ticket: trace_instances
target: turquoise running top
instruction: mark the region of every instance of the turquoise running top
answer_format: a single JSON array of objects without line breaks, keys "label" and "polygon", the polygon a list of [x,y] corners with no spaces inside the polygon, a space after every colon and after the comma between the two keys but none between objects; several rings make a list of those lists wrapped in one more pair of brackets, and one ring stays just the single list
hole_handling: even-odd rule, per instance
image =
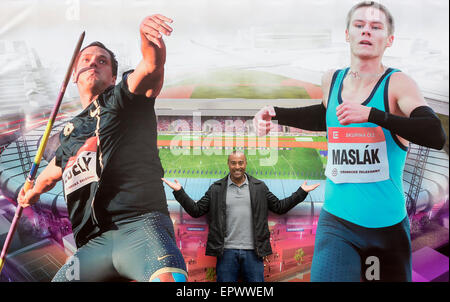
[{"label": "turquoise running top", "polygon": [[[328,144],[328,159],[325,173],[327,177],[325,193],[325,203],[323,208],[329,213],[358,225],[369,228],[377,228],[390,226],[398,223],[404,219],[407,214],[403,184],[403,171],[407,153],[407,149],[398,139],[395,134],[373,123],[361,123],[344,126],[339,123],[336,113],[336,107],[343,102],[341,97],[343,80],[350,68],[335,71],[330,89],[326,117]],[[380,79],[374,88],[371,94],[361,105],[370,106],[389,113],[388,90],[390,76],[399,70],[389,68]]]}]

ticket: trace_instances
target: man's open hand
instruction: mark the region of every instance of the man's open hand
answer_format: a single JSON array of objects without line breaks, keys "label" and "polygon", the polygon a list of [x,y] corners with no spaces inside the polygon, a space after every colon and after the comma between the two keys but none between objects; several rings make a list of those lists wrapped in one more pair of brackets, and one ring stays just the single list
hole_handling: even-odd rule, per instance
[{"label": "man's open hand", "polygon": [[175,183],[167,180],[164,178],[161,179],[171,188],[175,191],[179,191],[182,187],[180,183],[179,183],[177,179],[174,179]]},{"label": "man's open hand", "polygon": [[319,183],[312,185],[307,185],[307,183],[305,180],[304,182],[301,186],[301,187],[305,192],[310,193],[308,192],[312,191],[317,188],[320,184],[321,183]]}]

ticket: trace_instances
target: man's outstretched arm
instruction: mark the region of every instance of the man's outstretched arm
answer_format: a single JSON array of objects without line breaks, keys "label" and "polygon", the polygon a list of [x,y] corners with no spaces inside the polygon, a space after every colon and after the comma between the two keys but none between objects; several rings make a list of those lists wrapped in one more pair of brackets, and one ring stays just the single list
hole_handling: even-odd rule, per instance
[{"label": "man's outstretched arm", "polygon": [[416,83],[409,77],[402,73],[396,73],[392,75],[390,87],[390,96],[393,100],[390,110],[392,113],[386,112],[373,108],[353,103],[343,103],[336,108],[336,112],[339,122],[343,125],[347,125],[353,123],[360,123],[371,122],[391,131],[402,138],[415,144],[420,145],[439,150],[442,149],[446,141],[446,137],[445,132],[439,119],[431,107],[429,107],[422,95]]},{"label": "man's outstretched arm", "polygon": [[298,188],[298,190],[288,197],[284,199],[279,199],[265,186],[266,194],[266,201],[267,199],[269,209],[273,212],[277,214],[283,214],[287,212],[300,203],[305,200],[309,192],[317,188],[321,184],[308,185],[306,181]]},{"label": "man's outstretched arm", "polygon": [[175,178],[174,182],[169,181],[164,178],[162,179],[168,186],[174,190],[173,194],[175,198],[189,215],[195,218],[200,217],[208,213],[209,209],[209,204],[211,199],[210,196],[210,190],[208,190],[202,198],[197,202],[191,199],[187,193],[184,190],[180,183]]},{"label": "man's outstretched arm", "polygon": [[142,59],[134,71],[128,76],[127,80],[128,88],[131,93],[148,97],[156,97],[160,92],[163,85],[164,75],[164,66],[166,58],[166,48],[161,34],[168,36],[172,33],[172,28],[166,23],[173,23],[171,19],[159,14],[155,14],[144,19],[140,25],[140,32]]}]

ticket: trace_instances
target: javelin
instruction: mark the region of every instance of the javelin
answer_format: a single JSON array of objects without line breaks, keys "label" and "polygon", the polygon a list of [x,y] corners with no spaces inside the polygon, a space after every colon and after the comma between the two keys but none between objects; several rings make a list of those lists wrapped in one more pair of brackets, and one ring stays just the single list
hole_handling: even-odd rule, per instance
[{"label": "javelin", "polygon": [[[75,62],[82,45],[85,35],[84,31],[80,36],[74,52],[68,69],[65,76],[64,81],[61,86],[56,102],[49,119],[42,139],[37,152],[35,156],[33,164],[24,185],[24,193],[31,189],[39,167],[49,136],[64,96],[66,88],[70,79]],[[18,204],[16,211],[0,255],[0,275],[4,265],[6,255],[19,220],[22,214],[23,207]]]}]

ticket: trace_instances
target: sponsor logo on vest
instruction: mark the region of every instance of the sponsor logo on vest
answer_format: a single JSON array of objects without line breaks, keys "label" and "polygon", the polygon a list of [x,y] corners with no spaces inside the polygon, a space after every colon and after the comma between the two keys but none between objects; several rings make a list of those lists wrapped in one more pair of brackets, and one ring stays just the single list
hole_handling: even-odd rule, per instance
[{"label": "sponsor logo on vest", "polygon": [[66,196],[71,193],[81,188],[86,185],[99,180],[96,171],[96,158],[97,154],[96,137],[90,137],[85,143],[78,151],[76,155],[70,158],[66,165],[64,169],[63,176],[64,191]]},{"label": "sponsor logo on vest", "polygon": [[74,176],[76,176],[83,172],[90,171],[89,168],[89,163],[92,159],[93,158],[89,156],[92,152],[87,152],[86,156],[78,157],[76,161],[76,162],[67,173],[65,177],[66,181],[71,179]]},{"label": "sponsor logo on vest", "polygon": [[70,122],[66,124],[63,130],[64,137],[65,136],[67,136],[71,134],[74,129],[74,124]]},{"label": "sponsor logo on vest", "polygon": [[338,170],[335,168],[333,168],[332,172],[332,176],[334,176],[334,177],[338,175]]}]

